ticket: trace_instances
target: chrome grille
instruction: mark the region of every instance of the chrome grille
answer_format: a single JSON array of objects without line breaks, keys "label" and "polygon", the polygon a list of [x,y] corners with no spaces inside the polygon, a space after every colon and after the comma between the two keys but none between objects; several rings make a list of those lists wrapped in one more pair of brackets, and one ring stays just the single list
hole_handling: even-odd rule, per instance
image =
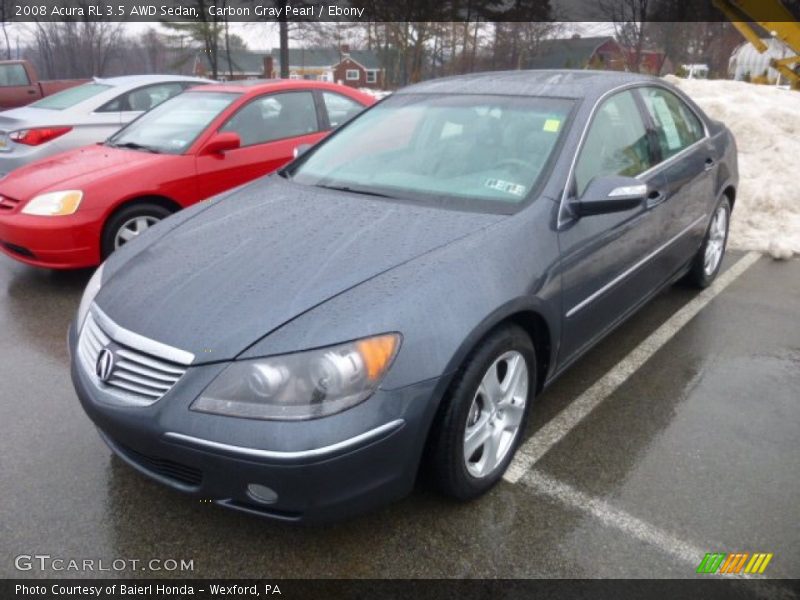
[{"label": "chrome grille", "polygon": [[[98,387],[108,392],[124,403],[139,405],[150,405],[159,399],[173,387],[186,371],[187,364],[182,364],[142,350],[124,342],[148,339],[122,329],[115,325],[94,306],[87,316],[78,342],[78,354],[84,368]],[[110,373],[104,381],[96,373],[99,355],[106,348],[112,353],[114,360]],[[191,354],[172,348],[174,354],[183,355],[194,358]],[[161,345],[156,342],[151,342],[155,348]],[[103,327],[101,323],[105,323],[107,327]]]}]

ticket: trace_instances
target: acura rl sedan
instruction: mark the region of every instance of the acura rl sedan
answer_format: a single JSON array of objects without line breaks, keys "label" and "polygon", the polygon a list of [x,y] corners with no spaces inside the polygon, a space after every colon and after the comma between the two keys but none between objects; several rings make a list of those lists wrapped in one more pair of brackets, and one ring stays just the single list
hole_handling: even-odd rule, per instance
[{"label": "acura rl sedan", "polygon": [[460,499],[476,498],[497,483],[513,457],[538,394],[602,337],[671,282],[683,277],[700,287],[709,285],[720,269],[738,180],[735,141],[724,125],[708,118],[688,97],[658,79],[638,75],[584,71],[516,71],[441,79],[408,87],[370,108],[277,173],[170,217],[112,255],[91,277],[69,334],[74,384],[83,407],[112,451],[138,471],[166,485],[241,511],[285,520],[313,522],[349,516],[405,496],[422,470],[444,494]]},{"label": "acura rl sedan", "polygon": [[297,146],[311,144],[322,138],[328,131],[375,101],[371,96],[345,86],[324,82],[271,80],[241,82],[197,87],[171,98],[117,132],[103,143],[65,152],[23,167],[0,180],[0,251],[21,262],[45,268],[68,269],[96,266],[107,256],[171,213],[271,172],[291,161]]}]

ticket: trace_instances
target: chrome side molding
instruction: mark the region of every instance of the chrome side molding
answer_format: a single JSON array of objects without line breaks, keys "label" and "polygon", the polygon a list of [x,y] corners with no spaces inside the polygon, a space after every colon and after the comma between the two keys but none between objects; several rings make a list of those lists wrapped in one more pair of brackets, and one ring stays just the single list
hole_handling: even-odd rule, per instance
[{"label": "chrome side molding", "polygon": [[385,436],[403,427],[406,422],[402,419],[397,419],[361,434],[327,446],[299,451],[279,451],[265,450],[222,443],[174,432],[166,432],[163,436],[166,441],[197,448],[203,450],[210,450],[238,456],[246,459],[259,458],[263,459],[290,460],[315,459],[338,453],[367,443],[371,441]]}]

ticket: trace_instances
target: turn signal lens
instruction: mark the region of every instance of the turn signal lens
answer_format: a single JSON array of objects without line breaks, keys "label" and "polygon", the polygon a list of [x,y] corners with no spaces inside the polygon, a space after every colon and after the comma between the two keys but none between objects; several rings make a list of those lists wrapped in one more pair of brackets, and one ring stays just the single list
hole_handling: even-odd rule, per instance
[{"label": "turn signal lens", "polygon": [[17,143],[32,146],[36,146],[48,142],[61,136],[71,131],[73,127],[49,127],[45,128],[39,128],[20,130],[10,133],[8,138]]},{"label": "turn signal lens", "polygon": [[381,379],[394,357],[398,342],[398,336],[394,335],[384,335],[361,340],[356,343],[356,348],[364,363],[367,379],[374,382]]}]

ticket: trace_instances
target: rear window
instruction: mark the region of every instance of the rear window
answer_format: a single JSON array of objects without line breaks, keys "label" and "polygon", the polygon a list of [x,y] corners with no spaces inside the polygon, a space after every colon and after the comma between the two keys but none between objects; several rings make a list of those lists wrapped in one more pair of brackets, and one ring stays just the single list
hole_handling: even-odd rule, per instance
[{"label": "rear window", "polygon": [[89,83],[67,89],[42,99],[29,105],[36,108],[56,110],[62,110],[70,108],[111,88],[112,86],[96,83]]},{"label": "rear window", "polygon": [[29,85],[29,78],[22,64],[7,64],[5,65],[0,65],[0,86],[4,87],[19,86],[25,86]]}]

